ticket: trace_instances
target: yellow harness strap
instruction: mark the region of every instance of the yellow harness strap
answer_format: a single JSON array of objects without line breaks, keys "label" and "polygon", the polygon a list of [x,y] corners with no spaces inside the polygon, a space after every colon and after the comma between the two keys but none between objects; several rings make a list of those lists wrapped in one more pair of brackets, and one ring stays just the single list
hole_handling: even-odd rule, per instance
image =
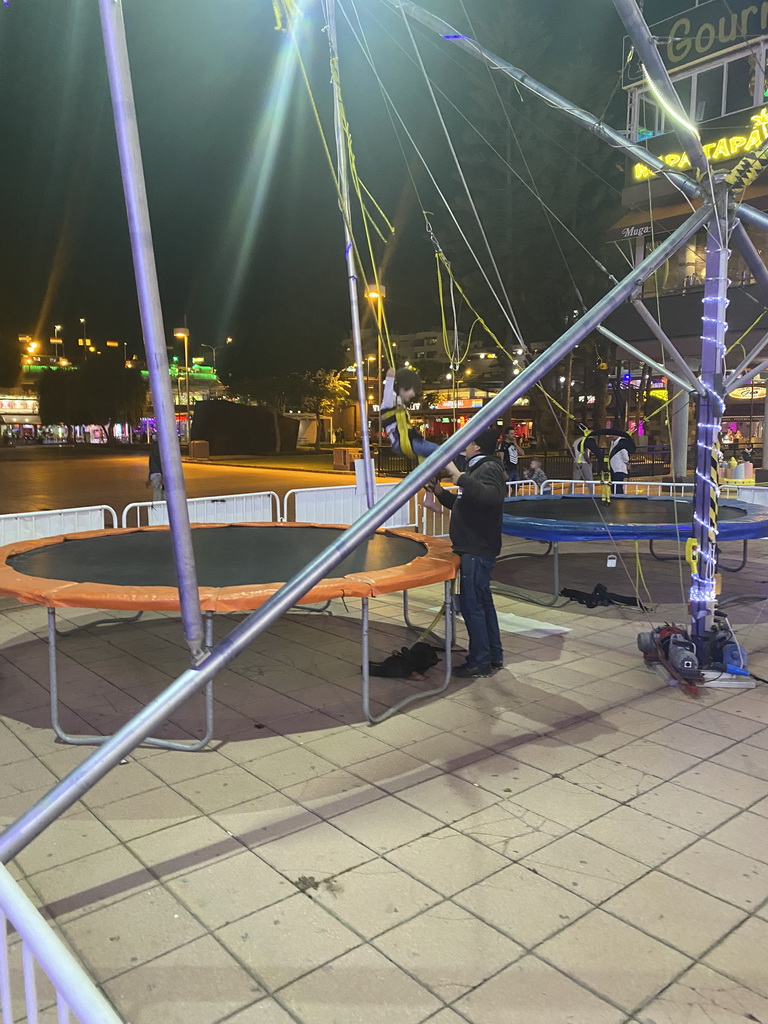
[{"label": "yellow harness strap", "polygon": [[412,460],[417,458],[413,451],[410,440],[410,417],[408,409],[402,405],[395,406],[395,418],[400,446],[402,453]]}]

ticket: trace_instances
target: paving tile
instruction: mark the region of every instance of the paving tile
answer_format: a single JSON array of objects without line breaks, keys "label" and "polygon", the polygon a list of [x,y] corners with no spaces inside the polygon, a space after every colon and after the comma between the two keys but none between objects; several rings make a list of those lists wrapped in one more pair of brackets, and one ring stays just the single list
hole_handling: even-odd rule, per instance
[{"label": "paving tile", "polygon": [[187,751],[160,751],[148,766],[149,770],[161,780],[171,785],[175,783],[198,777],[228,767],[230,763],[228,759],[216,750],[205,750],[197,752],[192,758]]},{"label": "paving tile", "polygon": [[197,868],[229,857],[242,851],[241,844],[216,823],[205,817],[197,818],[147,836],[137,838],[126,845],[158,877],[166,879],[186,873]]},{"label": "paving tile", "polygon": [[439,1012],[435,1015],[428,1018],[423,1024],[466,1024],[466,1018],[458,1014],[453,1010],[446,1008]]},{"label": "paving tile", "polygon": [[602,716],[597,716],[569,726],[557,732],[557,738],[562,742],[580,747],[597,755],[605,754],[631,741],[634,737],[631,733],[621,731],[604,720]]},{"label": "paving tile", "polygon": [[280,997],[302,1021],[310,1021],[314,1024],[373,1024],[420,1024],[431,1011],[441,1005],[440,1000],[375,949],[364,945],[351,951],[300,979],[281,991]]},{"label": "paving tile", "polygon": [[593,754],[577,746],[564,743],[557,739],[542,736],[516,746],[509,756],[522,763],[538,769],[550,775],[563,773],[593,758]]},{"label": "paving tile", "polygon": [[498,802],[499,798],[478,786],[449,774],[444,774],[399,792],[399,799],[432,815],[447,824],[451,824]]},{"label": "paving tile", "polygon": [[273,792],[273,788],[257,778],[250,772],[238,765],[229,764],[225,768],[179,782],[173,786],[176,791],[206,814],[240,804]]},{"label": "paving tile", "polygon": [[768,865],[736,851],[731,850],[704,839],[677,855],[665,864],[663,870],[669,874],[700,889],[746,910],[755,910],[768,896]]},{"label": "paving tile", "polygon": [[763,749],[755,746],[746,741],[735,745],[719,754],[712,759],[714,763],[742,772],[750,776],[764,780],[768,780],[768,749]]},{"label": "paving tile", "polygon": [[719,708],[712,708],[700,711],[687,719],[685,724],[691,727],[711,732],[733,740],[741,740],[752,734],[760,731],[763,727],[760,723],[744,719],[735,714],[728,714],[724,705]]},{"label": "paving tile", "polygon": [[700,763],[699,758],[653,742],[652,738],[642,738],[634,741],[605,756],[609,759],[663,779],[670,779]]},{"label": "paving tile", "polygon": [[713,842],[745,854],[758,860],[768,863],[768,845],[766,841],[766,834],[768,827],[763,817],[749,812],[743,812],[718,829],[709,834],[708,838]]},{"label": "paving tile", "polygon": [[186,911],[183,906],[161,887],[157,886],[128,897],[124,900],[62,924],[62,930],[67,940],[77,952],[90,974],[99,982],[105,981],[131,968],[152,960],[200,936],[204,931],[204,927]]},{"label": "paving tile", "polygon": [[[27,875],[76,860],[87,854],[118,845],[118,841],[114,834],[97,819],[91,811],[81,810],[57,819],[49,826],[16,856],[16,862]],[[22,798],[30,795],[23,793]]]},{"label": "paving tile", "polygon": [[0,767],[0,798],[11,797],[41,788],[51,789],[58,782],[58,778],[36,757],[31,756],[27,750],[26,758]]},{"label": "paving tile", "polygon": [[352,869],[308,891],[314,901],[324,906],[332,913],[365,937],[369,939],[411,918],[441,901],[441,896],[388,861],[378,858]]},{"label": "paving tile", "polygon": [[456,769],[454,774],[471,783],[500,796],[513,795],[547,780],[550,774],[517,761],[512,750],[510,756],[503,754],[490,755],[464,767]]},{"label": "paving tile", "polygon": [[587,791],[561,779],[552,779],[533,788],[516,795],[511,802],[540,814],[569,828],[577,828],[587,822],[608,812],[617,806],[616,802],[607,798]]},{"label": "paving tile", "polygon": [[128,841],[180,823],[198,816],[200,811],[178,794],[167,788],[162,787],[114,801],[94,808],[94,812],[107,827],[122,841]]},{"label": "paving tile", "polygon": [[244,766],[258,778],[279,790],[295,784],[333,771],[336,767],[333,763],[313,752],[302,747],[292,747],[246,763]]},{"label": "paving tile", "polygon": [[571,1024],[625,1024],[625,1013],[613,1007],[535,956],[529,955],[517,961],[458,1001],[455,1006],[474,1024],[510,1024],[512,1012],[519,1014],[520,1024],[552,1024],[556,1021]]},{"label": "paving tile", "polygon": [[522,860],[522,865],[551,880],[591,902],[599,903],[611,896],[647,872],[647,866],[582,835],[574,833],[556,841]]},{"label": "paving tile", "polygon": [[751,691],[731,697],[723,702],[719,709],[724,712],[756,725],[763,724],[768,724],[768,701],[765,700],[764,692],[761,687],[758,691]]},{"label": "paving tile", "polygon": [[759,994],[748,990],[738,983],[714,971],[702,964],[697,964],[671,985],[646,1007],[637,1013],[637,1021],[641,1024],[715,1024],[742,1024],[746,1021],[768,1021],[768,1000]]},{"label": "paving tile", "polygon": [[605,903],[603,909],[674,947],[681,952],[696,958],[743,920],[744,912],[708,894],[674,879],[659,871],[653,871]]},{"label": "paving tile", "polygon": [[271,990],[282,987],[360,944],[361,940],[357,936],[304,894],[299,893],[279,903],[256,912],[215,932],[217,936],[253,973],[257,980]]},{"label": "paving tile", "polygon": [[442,730],[450,730],[478,720],[487,721],[488,716],[481,712],[457,703],[450,699],[437,699],[422,707],[417,707],[409,712],[410,716]]},{"label": "paving tile", "polygon": [[382,797],[384,790],[368,783],[350,772],[339,769],[324,775],[289,787],[283,791],[285,795],[322,818],[329,818]]},{"label": "paving tile", "polygon": [[297,1018],[287,1013],[277,1002],[268,997],[253,1004],[246,1009],[226,1019],[228,1024],[295,1024]]},{"label": "paving tile", "polygon": [[442,823],[437,819],[403,802],[396,797],[390,796],[336,816],[332,820],[332,824],[378,853],[385,853],[417,838],[435,831],[440,828]]},{"label": "paving tile", "polygon": [[540,956],[561,969],[577,981],[631,1013],[663,989],[692,962],[688,958],[601,910],[596,909],[541,945],[537,951]]},{"label": "paving tile", "polygon": [[519,863],[508,867],[455,896],[455,902],[471,911],[483,920],[527,948],[534,946],[591,910],[591,904],[576,894],[540,876],[535,870]]},{"label": "paving tile", "polygon": [[132,853],[119,845],[90,854],[69,862],[31,875],[28,880],[37,894],[36,905],[45,905],[46,913],[57,919],[65,920],[88,913],[97,908],[116,902],[142,889],[154,887],[157,881]]},{"label": "paving tile", "polygon": [[107,995],[131,1024],[155,1024],[159,1021],[169,1024],[208,1024],[244,1007],[263,993],[263,989],[214,938],[206,935],[125,973],[105,986]]},{"label": "paving tile", "polygon": [[710,757],[731,745],[733,741],[730,737],[718,735],[711,731],[705,731],[699,728],[691,727],[691,717],[683,722],[674,723],[658,731],[653,734],[653,742],[702,758]]},{"label": "paving tile", "polygon": [[582,827],[579,832],[613,849],[650,866],[655,866],[696,841],[697,837],[694,833],[641,812],[631,806],[620,806],[606,815]]},{"label": "paving tile", "polygon": [[273,793],[231,808],[211,814],[211,818],[219,824],[228,833],[250,848],[255,848],[265,843],[318,822],[320,818],[282,793]]},{"label": "paving tile", "polygon": [[352,729],[306,743],[304,748],[313,752],[340,767],[345,767],[391,751],[392,747],[367,731]]},{"label": "paving tile", "polygon": [[768,999],[768,976],[765,959],[765,945],[768,940],[768,922],[753,917],[741,925],[719,945],[705,957],[706,963],[715,970],[730,977],[739,982],[746,988]]},{"label": "paving tile", "polygon": [[632,800],[630,807],[701,835],[705,834],[735,814],[736,810],[732,805],[677,784],[678,780],[673,783],[666,783]]},{"label": "paving tile", "polygon": [[295,893],[297,887],[251,851],[244,851],[227,858],[165,880],[166,887],[211,931],[280,901]]},{"label": "paving tile", "polygon": [[768,749],[768,729],[765,728],[760,732],[755,733],[749,736],[743,741],[751,745],[756,746],[762,749]]},{"label": "paving tile", "polygon": [[768,781],[751,777],[743,773],[708,761],[677,777],[674,781],[679,785],[700,792],[739,807],[746,807],[768,794]]},{"label": "paving tile", "polygon": [[436,766],[446,771],[453,771],[479,760],[487,755],[487,749],[483,746],[469,741],[460,736],[450,732],[443,732],[403,748],[403,752],[410,754],[420,760]]},{"label": "paving tile", "polygon": [[600,715],[601,719],[622,731],[631,733],[637,737],[648,735],[673,721],[686,719],[698,710],[698,706],[692,705],[691,699],[678,693],[670,688],[666,688],[662,691],[635,699],[629,706],[607,710]]},{"label": "paving tile", "polygon": [[518,958],[523,952],[521,947],[456,904],[446,901],[382,935],[373,943],[377,948],[440,998],[450,1002],[464,994]]},{"label": "paving tile", "polygon": [[451,896],[508,865],[508,859],[488,847],[451,828],[444,828],[430,835],[407,844],[387,854],[387,859],[446,896]]},{"label": "paving tile", "polygon": [[332,824],[322,822],[259,846],[259,856],[293,881],[303,877],[322,879],[329,878],[374,858],[375,854],[368,848],[357,842]]},{"label": "paving tile", "polygon": [[402,789],[434,777],[440,774],[440,768],[434,765],[425,763],[413,755],[400,750],[390,752],[366,761],[356,763],[353,767],[354,774],[390,793],[394,793]]},{"label": "paving tile", "polygon": [[456,830],[471,837],[512,860],[516,860],[567,833],[566,827],[536,812],[507,800],[456,823]]},{"label": "paving tile", "polygon": [[618,763],[605,757],[596,757],[588,762],[564,773],[563,777],[566,781],[592,792],[619,802],[625,802],[646,791],[659,785],[660,779],[656,776]]}]

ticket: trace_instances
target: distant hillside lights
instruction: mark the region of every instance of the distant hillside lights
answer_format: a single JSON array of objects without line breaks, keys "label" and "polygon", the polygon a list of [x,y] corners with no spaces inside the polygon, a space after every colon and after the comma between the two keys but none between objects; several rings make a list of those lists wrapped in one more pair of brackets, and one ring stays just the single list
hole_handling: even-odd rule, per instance
[{"label": "distant hillside lights", "polygon": [[[704,153],[710,163],[732,159],[740,154],[757,151],[768,139],[768,108],[763,108],[751,118],[753,128],[748,136],[736,135],[719,139],[715,142],[703,144]],[[659,158],[670,166],[680,170],[685,170],[692,167],[687,152],[663,154]],[[657,176],[644,163],[636,163],[633,167],[633,178],[639,181]]]}]

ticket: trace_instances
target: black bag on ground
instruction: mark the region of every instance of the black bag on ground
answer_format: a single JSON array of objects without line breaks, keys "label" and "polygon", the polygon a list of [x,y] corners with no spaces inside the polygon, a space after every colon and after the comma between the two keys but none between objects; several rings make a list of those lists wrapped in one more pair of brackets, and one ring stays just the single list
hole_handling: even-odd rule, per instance
[{"label": "black bag on ground", "polygon": [[415,674],[420,675],[439,663],[439,658],[435,649],[430,645],[424,642],[418,642],[411,647],[403,647],[381,662],[369,662],[369,674],[372,676],[392,678],[408,678]]}]

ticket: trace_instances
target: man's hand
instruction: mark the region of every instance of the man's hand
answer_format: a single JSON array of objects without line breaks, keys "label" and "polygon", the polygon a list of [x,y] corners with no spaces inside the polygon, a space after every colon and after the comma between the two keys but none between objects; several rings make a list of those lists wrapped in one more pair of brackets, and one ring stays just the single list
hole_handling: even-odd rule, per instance
[{"label": "man's hand", "polygon": [[387,371],[386,376],[388,378],[394,378],[396,374],[394,367],[389,367]]},{"label": "man's hand", "polygon": [[458,478],[462,475],[461,472],[456,465],[452,461],[445,467],[445,471],[450,478],[454,484],[458,483]]}]

